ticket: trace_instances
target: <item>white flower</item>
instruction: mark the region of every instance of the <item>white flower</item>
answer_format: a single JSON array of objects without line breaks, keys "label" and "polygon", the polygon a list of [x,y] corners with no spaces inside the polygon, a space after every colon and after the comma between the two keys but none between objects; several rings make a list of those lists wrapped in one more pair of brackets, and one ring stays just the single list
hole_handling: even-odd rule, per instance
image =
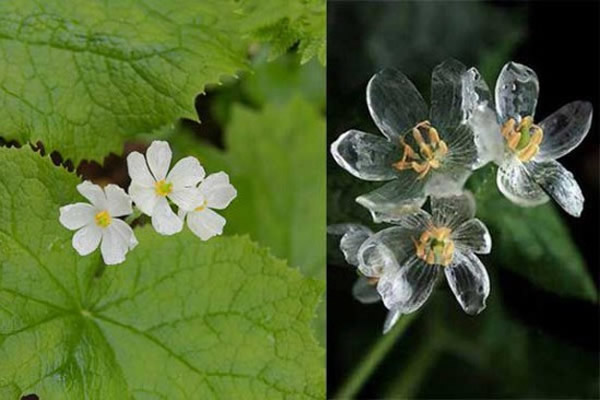
[{"label": "white flower", "polygon": [[146,153],[146,158],[138,152],[133,152],[127,156],[128,171],[132,181],[129,189],[129,193],[138,208],[145,214],[151,216],[154,229],[159,233],[165,235],[171,235],[181,231],[183,224],[182,220],[174,213],[168,201],[169,199],[181,209],[188,211],[194,209],[198,196],[196,186],[205,177],[205,171],[195,157],[186,157],[178,161],[169,173],[172,154],[171,150],[167,142],[161,141],[153,141]]},{"label": "white flower", "polygon": [[71,204],[61,207],[59,220],[62,225],[71,230],[76,230],[72,240],[72,245],[79,254],[83,256],[90,254],[100,245],[104,262],[108,265],[118,264],[124,261],[126,253],[135,247],[138,243],[130,226],[122,220],[117,218],[131,214],[132,210],[131,200],[124,190],[113,184],[108,185],[103,189],[87,180],[77,186],[78,192],[92,204],[82,203]]},{"label": "white flower", "polygon": [[178,215],[183,222],[187,217],[187,224],[191,231],[203,240],[207,240],[216,235],[222,234],[226,220],[212,209],[220,210],[226,208],[237,195],[237,191],[229,182],[228,175],[224,172],[219,172],[210,175],[200,183],[194,208],[190,211],[180,208]]}]

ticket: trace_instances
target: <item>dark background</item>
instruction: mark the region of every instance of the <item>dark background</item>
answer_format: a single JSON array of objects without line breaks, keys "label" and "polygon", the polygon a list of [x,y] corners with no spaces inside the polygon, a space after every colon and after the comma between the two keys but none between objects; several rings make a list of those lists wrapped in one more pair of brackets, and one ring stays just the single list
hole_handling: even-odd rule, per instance
[{"label": "dark background", "polygon": [[[600,9],[598,2],[370,2],[329,1],[328,8],[327,110],[329,144],[347,129],[356,128],[379,134],[370,120],[365,100],[365,87],[371,75],[385,66],[399,67],[413,82],[428,102],[429,80],[433,67],[448,57],[457,58],[466,65],[478,68],[492,90],[503,63],[513,60],[528,65],[536,71],[540,82],[540,94],[536,114],[537,122],[572,100],[586,100],[593,103],[595,113],[592,126],[584,143],[559,161],[576,176],[586,199],[582,218],[572,218],[561,210],[560,214],[598,287],[599,239],[598,193],[600,188],[598,122]],[[435,398],[566,398],[598,398],[599,364],[599,317],[597,304],[564,297],[540,289],[521,276],[506,269],[492,269],[487,263],[493,290],[484,319],[472,319],[463,315],[445,283],[440,285],[419,317],[395,345],[359,393],[359,398],[404,397]],[[371,346],[379,339],[386,311],[382,305],[362,305],[353,299],[350,292],[357,273],[344,263],[337,250],[337,238],[328,237],[327,353],[328,395],[333,396]],[[343,198],[344,188],[357,183],[328,156],[328,223],[369,221],[367,211]],[[432,333],[432,328],[458,332],[453,343],[468,342],[466,347],[431,351],[439,337]],[[416,370],[419,374],[408,388],[397,383]],[[501,294],[502,307],[489,305],[495,302],[494,291]],[[467,346],[470,338],[477,338],[477,347]],[[415,362],[420,354],[426,362]]]}]

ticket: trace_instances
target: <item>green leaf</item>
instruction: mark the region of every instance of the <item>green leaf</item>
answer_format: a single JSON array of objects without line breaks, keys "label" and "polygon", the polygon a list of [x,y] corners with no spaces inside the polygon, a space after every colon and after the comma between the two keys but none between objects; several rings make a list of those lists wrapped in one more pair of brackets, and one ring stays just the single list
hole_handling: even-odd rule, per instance
[{"label": "green leaf", "polygon": [[478,171],[469,179],[469,185],[476,197],[478,210],[478,217],[483,220],[491,232],[493,245],[492,256],[497,264],[525,277],[535,284],[546,290],[562,295],[593,301],[597,300],[597,292],[593,282],[567,228],[564,224],[560,213],[552,203],[532,208],[520,207],[512,203],[500,194],[496,186],[496,168],[490,166]]},{"label": "green leaf", "polygon": [[[0,118],[3,122],[2,135],[7,140],[42,142],[49,151],[56,150],[76,164],[83,159],[100,160],[111,151],[120,154],[124,140],[137,134],[150,132],[171,124],[179,117],[194,118],[194,98],[208,84],[220,82],[221,77],[247,67],[246,58],[249,45],[257,39],[267,41],[280,39],[259,31],[282,21],[300,21],[307,12],[311,15],[312,3],[303,1],[278,1],[274,3],[257,0],[185,0],[170,2],[155,0],[64,1],[8,0],[0,2]],[[295,38],[303,43],[312,40],[312,32]]]},{"label": "green leaf", "polygon": [[310,324],[322,287],[321,283],[305,278],[244,237],[224,237],[202,242],[188,232],[171,237],[158,236],[150,227],[135,230],[140,245],[132,251],[124,264],[103,269],[98,252],[86,257],[77,256],[70,243],[72,234],[58,224],[58,206],[81,200],[74,189],[79,179],[30,150],[2,148],[0,152],[0,169],[11,172],[0,174],[0,255],[0,394],[12,397],[35,393],[42,399],[97,399],[154,398],[183,399],[212,398],[322,398],[324,394],[323,353],[312,336]]}]

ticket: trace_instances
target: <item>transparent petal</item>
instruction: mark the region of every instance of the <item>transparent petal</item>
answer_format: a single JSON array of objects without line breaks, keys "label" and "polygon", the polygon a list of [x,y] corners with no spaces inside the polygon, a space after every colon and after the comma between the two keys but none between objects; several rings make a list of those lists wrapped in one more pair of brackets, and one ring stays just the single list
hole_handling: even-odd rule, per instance
[{"label": "transparent petal", "polygon": [[583,209],[584,197],[581,190],[572,173],[567,170],[559,163],[553,160],[547,161],[531,161],[527,166],[530,173],[534,181],[542,187],[566,212],[575,217],[579,217]]},{"label": "transparent petal", "polygon": [[384,69],[372,77],[367,86],[367,104],[371,115],[375,123],[384,135],[393,143],[398,143],[400,137],[407,131],[412,128],[418,123],[428,119],[428,112],[427,107],[421,95],[407,77],[397,69]]},{"label": "transparent petal", "polygon": [[123,189],[118,186],[114,184],[108,184],[104,189],[106,195],[107,201],[107,209],[111,217],[118,217],[128,215],[133,212],[132,207],[132,201],[130,197]]},{"label": "transparent petal", "polygon": [[414,252],[414,245],[411,239],[419,234],[414,231],[400,227],[396,226],[384,229],[372,235],[360,245],[357,253],[358,267],[362,274],[368,277],[379,277],[388,272],[397,270],[403,261],[410,257]]},{"label": "transparent petal", "polygon": [[143,213],[147,215],[152,216],[153,211],[159,196],[156,195],[154,187],[151,187],[140,185],[136,181],[132,181],[132,182],[128,190],[131,197],[133,201],[136,205]]},{"label": "transparent petal", "polygon": [[374,233],[368,228],[362,225],[356,224],[337,224],[328,226],[328,233],[342,236],[340,240],[340,249],[344,255],[348,264],[358,266],[359,263],[357,257],[358,250],[367,238]]},{"label": "transparent petal", "polygon": [[467,314],[474,315],[479,314],[486,306],[486,300],[490,291],[490,284],[488,275],[486,269],[477,256],[470,252],[455,251],[453,259],[450,265],[443,269],[449,285],[460,305]]},{"label": "transparent petal", "polygon": [[443,62],[435,67],[432,74],[431,91],[431,101],[430,120],[433,126],[440,130],[453,129],[459,125],[466,117],[463,107],[462,93],[463,91],[463,76],[466,72],[466,68],[461,62],[451,59]]},{"label": "transparent petal", "polygon": [[477,111],[481,111],[485,109],[489,109],[495,112],[492,95],[487,84],[477,69],[473,67],[461,75],[462,84],[461,89],[462,103],[462,107],[466,115],[467,119],[471,118],[473,113]]},{"label": "transparent petal", "polygon": [[496,179],[499,190],[510,200],[516,204],[523,206],[534,206],[542,204],[548,201],[549,199],[542,189],[530,176],[525,165],[516,158],[512,157],[504,161],[499,167]]},{"label": "transparent petal", "polygon": [[475,200],[470,192],[464,192],[459,196],[433,197],[430,198],[434,226],[445,226],[454,230],[456,228],[464,222],[471,219],[475,216],[476,207]]},{"label": "transparent petal", "polygon": [[174,213],[165,197],[159,197],[157,200],[151,214],[153,227],[159,234],[166,235],[172,235],[181,231],[183,226],[182,220]]},{"label": "transparent petal", "polygon": [[223,217],[210,209],[207,208],[201,211],[192,212],[187,215],[187,224],[191,231],[201,239],[205,241],[217,235],[222,234],[226,221]]},{"label": "transparent petal", "polygon": [[230,184],[228,175],[224,172],[219,172],[210,175],[203,180],[199,187],[199,190],[205,198],[208,207],[215,209],[225,209],[237,195],[236,189]]},{"label": "transparent petal", "polygon": [[376,284],[372,283],[367,277],[361,276],[355,282],[352,288],[352,293],[354,298],[360,302],[364,304],[370,304],[375,303],[380,301],[381,299],[378,292],[376,288]]},{"label": "transparent petal", "polygon": [[534,116],[539,92],[539,84],[537,76],[535,72],[527,66],[509,61],[502,69],[496,83],[495,94],[495,101],[499,119],[501,123],[513,118],[519,122],[522,117],[529,116]]},{"label": "transparent petal", "polygon": [[185,210],[190,211],[202,204],[204,200],[198,189],[194,187],[190,187],[186,188],[182,188],[174,189],[167,197],[180,208]]},{"label": "transparent petal", "polygon": [[394,224],[409,231],[419,231],[419,235],[423,231],[430,227],[433,220],[431,215],[424,210],[420,209],[413,213],[401,216],[393,221]]},{"label": "transparent petal", "polygon": [[403,313],[398,310],[390,310],[387,314],[384,324],[383,329],[383,334],[387,334],[393,327],[397,322],[402,315],[402,314]]},{"label": "transparent petal", "polygon": [[205,172],[199,161],[194,157],[191,156],[180,159],[174,166],[168,174],[165,181],[172,183],[174,189],[180,189],[194,187],[205,177]]},{"label": "transparent petal", "polygon": [[102,237],[102,230],[98,226],[92,223],[85,226],[79,230],[75,233],[72,239],[72,245],[79,254],[83,256],[87,255],[93,252],[98,246]]},{"label": "transparent petal", "polygon": [[427,196],[436,196],[441,197],[445,196],[458,195],[462,194],[465,182],[472,173],[472,170],[460,167],[454,168],[446,168],[443,170],[433,171],[430,176],[425,185],[424,191]]},{"label": "transparent petal", "polygon": [[417,211],[422,206],[426,199],[424,192],[424,184],[423,180],[417,180],[416,175],[410,171],[404,171],[399,178],[391,181],[379,188],[356,198],[357,203],[370,210],[375,222],[392,221],[403,215]]},{"label": "transparent petal", "polygon": [[416,256],[413,256],[395,272],[383,274],[378,283],[377,289],[380,294],[385,305],[390,310],[396,310],[404,314],[413,312],[420,308],[429,297],[433,289],[439,275],[439,266],[428,264]]},{"label": "transparent petal", "polygon": [[139,186],[152,187],[154,186],[155,180],[148,168],[145,157],[141,153],[137,152],[131,152],[127,157],[127,161],[128,173],[131,179],[131,181]]},{"label": "transparent petal", "polygon": [[540,150],[536,157],[537,160],[547,160],[560,158],[568,153],[580,144],[587,134],[591,126],[593,110],[592,103],[580,101],[575,101],[564,106],[546,118],[539,124],[543,131],[544,136],[540,146]]},{"label": "transparent petal", "polygon": [[93,223],[95,214],[98,212],[92,205],[85,203],[76,203],[61,207],[60,210],[59,222],[68,229],[73,230],[77,230],[90,223]]},{"label": "transparent petal", "polygon": [[461,123],[452,128],[448,128],[439,132],[441,140],[444,140],[448,148],[448,153],[443,157],[441,170],[454,169],[458,168],[467,169],[471,169],[478,161],[478,151],[472,126],[465,123]]},{"label": "transparent petal", "polygon": [[476,253],[482,254],[486,254],[490,253],[492,245],[491,237],[487,228],[480,219],[470,219],[462,224],[452,232],[452,236],[451,237],[458,249],[465,250],[469,250]]},{"label": "transparent petal", "polygon": [[391,165],[400,160],[402,155],[401,151],[398,147],[382,137],[356,130],[349,130],[340,136],[331,146],[331,153],[337,163],[343,168],[353,175],[363,180],[376,181],[389,180],[398,176],[399,171]]},{"label": "transparent petal", "polygon": [[158,181],[165,179],[171,162],[172,154],[169,144],[165,141],[153,141],[146,152],[146,157],[148,165],[155,179]]},{"label": "transparent petal", "polygon": [[106,197],[104,192],[100,186],[86,180],[83,182],[77,185],[77,189],[80,194],[84,197],[95,207],[100,210],[106,210],[107,206],[106,201]]}]

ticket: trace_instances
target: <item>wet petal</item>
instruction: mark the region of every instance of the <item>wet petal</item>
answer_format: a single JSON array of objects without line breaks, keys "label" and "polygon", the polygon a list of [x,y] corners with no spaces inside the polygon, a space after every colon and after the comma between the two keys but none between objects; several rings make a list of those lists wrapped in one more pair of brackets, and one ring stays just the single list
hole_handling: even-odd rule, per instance
[{"label": "wet petal", "polygon": [[341,135],[331,146],[331,153],[337,163],[343,168],[358,178],[365,180],[376,181],[389,180],[395,178],[400,172],[391,165],[400,160],[402,156],[402,151],[398,147],[382,137],[356,130],[350,130]]},{"label": "wet petal", "polygon": [[453,231],[451,237],[457,247],[462,249],[471,251],[482,254],[488,254],[491,250],[492,243],[491,241],[491,237],[487,228],[480,219],[472,219],[463,223]]},{"label": "wet petal", "polygon": [[444,269],[445,274],[449,285],[460,305],[467,314],[476,315],[485,309],[486,305],[485,303],[490,291],[490,284],[488,275],[486,269],[477,256],[468,251],[466,252],[455,251],[452,263]]},{"label": "wet petal", "polygon": [[360,247],[368,237],[374,233],[370,229],[362,225],[356,224],[336,224],[328,226],[327,230],[329,234],[342,236],[340,240],[340,249],[344,255],[347,262],[352,265],[358,266],[357,254]]},{"label": "wet petal", "polygon": [[536,157],[537,160],[547,160],[560,158],[578,146],[587,134],[591,126],[593,110],[592,103],[580,101],[575,101],[564,106],[546,118],[539,124],[542,129],[544,134],[539,153]]},{"label": "wet petal", "polygon": [[128,251],[137,245],[137,241],[130,226],[123,221],[119,220],[114,220],[109,227],[103,230],[101,249],[102,256],[106,265],[113,265],[121,263],[125,260],[125,256]]},{"label": "wet petal", "polygon": [[414,312],[423,305],[430,295],[438,278],[440,267],[429,265],[416,256],[412,256],[396,273],[386,273],[380,278],[377,289],[381,296],[386,307],[391,310],[396,310],[404,314]]},{"label": "wet petal", "polygon": [[191,231],[201,239],[205,241],[217,235],[222,234],[226,221],[223,217],[210,209],[205,209],[198,212],[192,212],[187,215],[187,224]]},{"label": "wet petal", "polygon": [[199,187],[199,190],[204,197],[209,208],[218,209],[225,209],[237,195],[236,189],[230,184],[228,175],[224,172],[219,172],[210,175],[203,180]]},{"label": "wet petal", "polygon": [[426,195],[436,196],[440,197],[454,195],[460,195],[463,191],[464,185],[468,178],[472,174],[472,170],[460,167],[453,168],[445,168],[444,170],[434,171],[431,174],[425,185],[424,191]]},{"label": "wet petal", "polygon": [[131,179],[131,181],[139,186],[153,187],[155,180],[151,174],[148,168],[145,157],[141,153],[137,152],[131,152],[127,157],[127,161],[128,173]]},{"label": "wet petal", "polygon": [[497,185],[500,191],[510,200],[516,204],[523,206],[534,206],[542,204],[548,201],[548,197],[537,183],[530,177],[526,167],[514,157],[505,161],[499,168],[497,174]]},{"label": "wet petal", "polygon": [[397,69],[384,69],[372,77],[367,87],[367,104],[371,115],[375,123],[384,135],[394,143],[398,143],[400,137],[407,131],[412,128],[418,123],[427,119],[428,115],[427,107],[421,95],[407,77]]},{"label": "wet petal", "polygon": [[199,161],[194,157],[191,156],[180,159],[174,166],[168,174],[165,181],[172,183],[174,189],[178,189],[190,187],[195,187],[205,176],[205,172]]},{"label": "wet petal", "polygon": [[423,230],[421,229],[412,229],[400,226],[392,226],[392,227],[384,229],[370,236],[359,248],[357,255],[359,266],[359,270],[368,277],[379,277],[392,271],[396,271],[401,265],[415,253],[415,247],[412,239],[418,239]]},{"label": "wet petal", "polygon": [[74,248],[80,255],[84,256],[89,254],[93,252],[98,246],[100,242],[102,235],[102,230],[97,225],[93,224],[88,224],[79,230],[75,233],[72,239],[72,244]]},{"label": "wet petal", "polygon": [[381,300],[376,288],[376,284],[372,283],[367,277],[362,276],[357,279],[352,288],[353,297],[363,304],[370,304],[375,303]]},{"label": "wet petal", "polygon": [[183,226],[182,220],[174,213],[165,197],[158,198],[151,214],[153,227],[159,234],[166,235],[172,235],[181,231]]},{"label": "wet petal", "polygon": [[174,189],[167,197],[174,202],[178,207],[186,211],[190,211],[202,204],[203,198],[200,192],[197,188],[192,187],[190,188],[186,188]]},{"label": "wet petal", "polygon": [[158,201],[159,197],[156,193],[154,187],[144,186],[140,185],[136,182],[132,182],[128,190],[131,197],[136,206],[146,215],[152,216],[153,211],[157,201]]},{"label": "wet petal", "polygon": [[100,186],[86,180],[76,186],[79,193],[89,201],[95,207],[100,210],[106,210],[107,205],[106,202],[106,197],[104,192]]},{"label": "wet petal", "polygon": [[432,74],[431,91],[431,101],[430,120],[433,126],[440,130],[457,127],[465,117],[465,113],[463,107],[462,93],[463,89],[463,76],[466,71],[466,67],[460,62],[451,58],[435,67]]},{"label": "wet petal", "polygon": [[165,141],[153,141],[146,152],[146,157],[150,170],[157,181],[165,179],[171,162],[172,154],[169,144]]},{"label": "wet petal", "polygon": [[381,187],[371,192],[362,195],[356,198],[356,202],[368,209],[371,213],[375,222],[392,221],[403,215],[417,211],[422,206],[426,199],[423,180],[417,180],[416,175],[411,171],[405,171],[398,178],[387,183]]},{"label": "wet petal", "polygon": [[561,164],[553,160],[540,162],[532,161],[527,166],[534,181],[542,187],[566,212],[575,217],[579,217],[583,209],[584,198],[581,190],[574,178],[573,174],[564,168]]},{"label": "wet petal", "polygon": [[496,82],[495,95],[495,101],[500,122],[502,123],[512,118],[520,122],[520,118],[527,116],[534,116],[539,92],[539,84],[537,76],[535,72],[527,66],[509,61],[503,68]]},{"label": "wet petal", "polygon": [[466,123],[461,123],[452,128],[448,128],[440,132],[440,138],[445,141],[448,148],[448,152],[444,157],[442,161],[442,166],[441,170],[456,168],[471,169],[478,161],[478,151],[472,126]]},{"label": "wet petal", "polygon": [[385,334],[389,332],[397,322],[399,319],[403,314],[398,310],[390,310],[387,314],[384,324],[383,329],[383,334]]},{"label": "wet petal", "polygon": [[113,217],[118,217],[128,215],[133,212],[132,207],[132,201],[128,194],[124,190],[118,186],[113,184],[109,184],[104,189],[107,199],[107,207],[109,214]]},{"label": "wet petal", "polygon": [[94,215],[98,212],[92,205],[85,203],[75,203],[60,208],[60,213],[59,222],[68,229],[75,230],[80,228],[94,221]]},{"label": "wet petal", "polygon": [[471,219],[475,216],[476,207],[474,198],[470,192],[465,192],[458,196],[436,197],[431,196],[430,200],[434,224],[437,226],[445,226],[454,229],[456,228],[464,222]]}]

